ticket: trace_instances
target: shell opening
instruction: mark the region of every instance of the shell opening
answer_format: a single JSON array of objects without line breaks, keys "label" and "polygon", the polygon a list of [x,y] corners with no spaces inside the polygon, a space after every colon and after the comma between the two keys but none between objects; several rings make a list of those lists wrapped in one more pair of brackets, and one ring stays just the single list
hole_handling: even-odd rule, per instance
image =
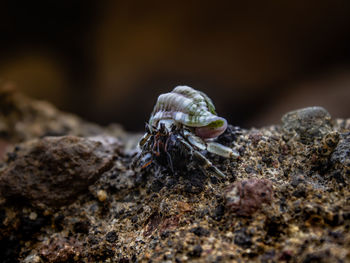
[{"label": "shell opening", "polygon": [[217,137],[223,133],[226,130],[227,126],[227,121],[223,118],[218,117],[215,121],[210,122],[207,126],[194,128],[196,129],[195,130],[196,135],[204,139],[213,138]]}]

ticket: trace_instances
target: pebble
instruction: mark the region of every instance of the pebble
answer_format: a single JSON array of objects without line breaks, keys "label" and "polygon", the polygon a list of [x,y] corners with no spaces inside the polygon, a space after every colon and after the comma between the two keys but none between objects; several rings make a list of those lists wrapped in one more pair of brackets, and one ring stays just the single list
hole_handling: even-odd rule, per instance
[{"label": "pebble", "polygon": [[332,131],[331,115],[329,114],[327,110],[322,107],[315,106],[313,107],[309,107],[289,112],[285,114],[282,118],[283,128],[285,132],[289,135],[293,136],[296,133],[300,141],[306,144],[312,143],[315,138],[321,138],[328,133]]},{"label": "pebble", "polygon": [[37,255],[30,254],[30,255],[26,257],[23,261],[25,263],[38,263],[42,262],[41,258]]},{"label": "pebble", "polygon": [[199,245],[195,245],[193,249],[188,254],[188,256],[193,257],[200,257],[201,255],[203,250],[201,246]]},{"label": "pebble", "polygon": [[350,132],[341,135],[341,138],[337,146],[331,156],[331,161],[335,164],[341,164],[344,166],[350,167]]},{"label": "pebble", "polygon": [[109,232],[108,232],[106,236],[106,240],[110,243],[111,243],[115,242],[118,238],[116,231],[111,231]]},{"label": "pebble", "polygon": [[242,247],[246,249],[247,248],[251,247],[252,244],[252,240],[251,236],[246,233],[246,229],[240,229],[236,231],[235,232],[234,239],[234,243],[237,245]]},{"label": "pebble", "polygon": [[99,190],[97,193],[98,200],[101,202],[102,202],[106,201],[107,197],[107,192],[104,190]]},{"label": "pebble", "polygon": [[32,220],[36,220],[37,217],[37,213],[33,212],[32,211],[29,215],[29,219]]},{"label": "pebble", "polygon": [[343,175],[349,182],[350,168],[350,132],[342,134],[341,134],[340,138],[341,138],[337,146],[331,155],[330,159],[336,171],[337,172]]},{"label": "pebble", "polygon": [[272,183],[267,179],[262,179],[252,178],[250,179],[238,181],[228,186],[224,194],[226,201],[226,205],[230,210],[235,213],[242,216],[249,216],[256,212],[261,207],[262,203],[270,203],[272,199],[273,193]]}]

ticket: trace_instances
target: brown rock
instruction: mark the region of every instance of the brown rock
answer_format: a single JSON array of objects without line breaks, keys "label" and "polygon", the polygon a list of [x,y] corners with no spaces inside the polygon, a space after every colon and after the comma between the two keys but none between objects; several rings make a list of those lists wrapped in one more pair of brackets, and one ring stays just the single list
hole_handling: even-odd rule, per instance
[{"label": "brown rock", "polygon": [[[16,143],[46,136],[61,136],[66,135],[89,136],[97,135],[103,133],[101,128],[97,125],[85,122],[78,117],[58,110],[51,104],[45,101],[34,100],[16,91],[16,90],[12,85],[8,84],[9,85],[0,86],[0,137],[11,143]],[[115,128],[114,130],[118,135],[123,134],[120,128]]]},{"label": "brown rock", "polygon": [[49,262],[72,262],[78,260],[81,255],[82,250],[82,246],[78,241],[73,238],[68,239],[60,237],[55,237],[51,239],[49,244],[45,245],[40,248],[40,255]]},{"label": "brown rock", "polygon": [[267,179],[263,179],[251,178],[251,179],[239,181],[232,184],[227,188],[225,192],[226,206],[230,208],[234,212],[239,215],[248,216],[252,214],[256,211],[261,207],[262,203],[271,203],[273,191],[271,182]]},{"label": "brown rock", "polygon": [[40,207],[44,205],[53,206],[59,206],[73,201],[75,197],[86,190],[101,174],[112,166],[112,154],[109,147],[98,141],[72,136],[66,136],[62,137],[46,137],[42,139],[29,141],[18,146],[13,159],[9,159],[0,173],[0,192],[5,198],[17,200],[18,196],[22,200],[30,201],[33,206]]}]

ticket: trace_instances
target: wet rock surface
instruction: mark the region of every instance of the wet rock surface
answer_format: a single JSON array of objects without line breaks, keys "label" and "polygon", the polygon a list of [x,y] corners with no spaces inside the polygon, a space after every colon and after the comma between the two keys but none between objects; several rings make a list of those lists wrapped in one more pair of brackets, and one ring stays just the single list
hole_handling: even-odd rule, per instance
[{"label": "wet rock surface", "polygon": [[[278,125],[259,129],[242,130],[232,126],[217,141],[239,152],[240,158],[227,159],[203,152],[215,166],[226,174],[226,178],[219,178],[200,168],[199,164],[187,154],[186,165],[174,165],[175,169],[170,169],[168,162],[161,159],[142,168],[134,166],[135,151],[131,145],[135,145],[140,137],[121,132],[119,128],[99,128],[102,133],[94,134],[87,132],[80,139],[72,129],[61,137],[49,137],[29,132],[29,138],[4,133],[1,139],[10,145],[1,166],[1,185],[7,184],[8,193],[2,188],[0,203],[0,262],[7,262],[343,262],[350,262],[350,216],[348,160],[350,120],[331,120],[323,110],[305,109],[285,116],[304,116],[283,127]],[[15,202],[15,195],[28,199],[23,203]],[[59,128],[61,115],[57,110],[55,119]],[[66,183],[58,180],[62,174],[65,180],[73,180]],[[176,157],[178,149],[174,147],[171,156]],[[16,122],[7,114],[7,123]],[[43,186],[51,190],[41,195]]]}]

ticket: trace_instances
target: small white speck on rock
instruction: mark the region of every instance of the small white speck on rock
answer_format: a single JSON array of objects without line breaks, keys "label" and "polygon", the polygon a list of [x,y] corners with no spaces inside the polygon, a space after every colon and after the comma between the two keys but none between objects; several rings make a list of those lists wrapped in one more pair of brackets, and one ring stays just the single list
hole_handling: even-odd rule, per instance
[{"label": "small white speck on rock", "polygon": [[29,215],[29,219],[34,221],[34,219],[35,221],[37,217],[37,213],[33,212],[32,211]]},{"label": "small white speck on rock", "polygon": [[102,202],[106,201],[107,197],[107,192],[104,190],[98,190],[97,195],[99,201]]}]

